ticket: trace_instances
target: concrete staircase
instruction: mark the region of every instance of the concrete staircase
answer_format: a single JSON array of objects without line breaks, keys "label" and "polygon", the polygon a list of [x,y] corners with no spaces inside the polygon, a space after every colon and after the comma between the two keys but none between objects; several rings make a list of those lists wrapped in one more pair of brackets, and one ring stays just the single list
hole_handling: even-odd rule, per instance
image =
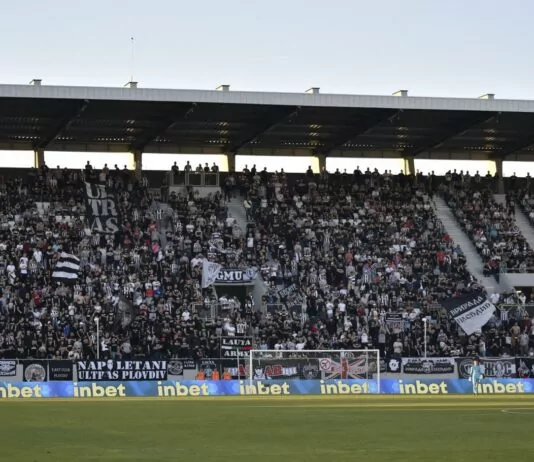
[{"label": "concrete staircase", "polygon": [[227,203],[228,212],[230,216],[235,218],[238,225],[244,234],[246,231],[247,225],[246,212],[243,203],[243,199],[239,196],[231,199],[229,203]]},{"label": "concrete staircase", "polygon": [[[520,207],[515,207],[515,222],[521,233],[531,248],[534,249],[534,228],[529,219],[525,214]],[[508,273],[507,277],[511,285],[515,287],[529,287],[534,285],[534,274],[530,273]],[[506,203],[505,196],[504,194],[495,194],[494,198],[497,203],[504,204]]]},{"label": "concrete staircase", "polygon": [[[231,199],[229,203],[227,203],[228,212],[230,216],[235,218],[237,224],[243,232],[243,235],[246,235],[248,221],[246,217],[246,212],[243,204],[244,200],[240,195]],[[267,284],[263,280],[259,271],[255,280],[252,292],[256,309],[260,309],[262,305],[262,296],[267,293],[268,289]]]},{"label": "concrete staircase", "polygon": [[479,255],[469,237],[461,228],[451,210],[441,197],[436,196],[434,199],[435,211],[438,217],[441,221],[445,230],[456,244],[460,246],[467,260],[467,268],[472,275],[483,285],[489,294],[496,292],[501,293],[506,291],[511,288],[506,275],[502,273],[499,284],[493,276],[487,277],[483,275],[483,260]]},{"label": "concrete staircase", "polygon": [[[515,221],[519,229],[526,240],[530,247],[534,249],[534,228],[531,224],[528,218],[525,214],[520,207],[516,207]],[[505,194],[495,194],[494,198],[496,202],[501,204],[505,204]]]},{"label": "concrete staircase", "polygon": [[506,195],[504,194],[494,194],[493,197],[496,203],[497,202],[498,204],[505,205],[506,203]]}]

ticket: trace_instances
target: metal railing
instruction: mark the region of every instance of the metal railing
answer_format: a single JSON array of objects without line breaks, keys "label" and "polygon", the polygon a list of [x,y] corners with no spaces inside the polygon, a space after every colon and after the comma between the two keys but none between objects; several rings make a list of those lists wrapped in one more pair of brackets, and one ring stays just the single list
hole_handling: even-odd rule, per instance
[{"label": "metal railing", "polygon": [[168,186],[173,187],[171,186],[212,187],[219,187],[220,181],[220,177],[219,173],[207,172],[188,172],[178,171],[180,172],[170,171],[167,176]]}]

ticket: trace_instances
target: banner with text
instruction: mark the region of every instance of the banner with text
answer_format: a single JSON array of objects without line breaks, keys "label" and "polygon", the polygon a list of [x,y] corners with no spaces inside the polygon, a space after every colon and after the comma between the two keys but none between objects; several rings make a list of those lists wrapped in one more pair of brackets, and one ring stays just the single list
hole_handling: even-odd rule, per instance
[{"label": "banner with text", "polygon": [[464,331],[468,335],[472,334],[483,327],[491,318],[496,309],[494,305],[489,301],[485,295],[477,294],[472,294],[455,298],[451,298],[439,302]]},{"label": "banner with text", "polygon": [[48,363],[48,380],[53,381],[73,381],[73,362],[69,360],[50,360]]},{"label": "banner with text", "polygon": [[85,188],[86,210],[86,216],[90,224],[90,228],[92,232],[96,232],[110,234],[118,232],[121,224],[120,210],[114,194],[110,193],[104,185],[85,182]]},{"label": "banner with text", "polygon": [[387,313],[385,319],[388,327],[391,333],[395,334],[399,334],[403,332],[404,328],[404,321],[401,313]]},{"label": "banner with text", "polygon": [[175,376],[180,376],[184,374],[184,370],[196,370],[196,363],[194,359],[190,358],[182,358],[180,359],[172,359],[167,362],[167,369],[168,375]]},{"label": "banner with text", "polygon": [[[411,380],[383,379],[379,381],[373,380],[257,380],[250,382],[246,380],[223,380],[201,381],[188,380],[178,381],[114,381],[92,382],[49,382],[45,383],[11,382],[0,381],[0,399],[70,398],[79,399],[102,398],[153,397],[162,398],[221,396],[289,396],[293,395],[340,396],[353,396],[371,394],[402,395],[419,395],[430,396],[454,394],[472,394],[472,385],[468,380],[458,379],[415,379]],[[501,394],[518,395],[534,393],[534,379],[504,379],[484,379],[478,387],[479,394]]]},{"label": "banner with text", "polygon": [[224,268],[220,269],[213,284],[249,284],[253,283],[256,277],[257,273],[257,268],[251,267],[246,269],[230,268]]},{"label": "banner with text", "polygon": [[454,358],[402,358],[402,372],[405,374],[415,374],[420,375],[431,374],[435,375],[444,374],[451,374],[455,372],[455,362]]},{"label": "banner with text", "polygon": [[77,381],[110,381],[114,380],[123,381],[148,381],[167,380],[167,361],[116,361],[112,360],[102,361],[77,361]]},{"label": "banner with text", "polygon": [[231,358],[244,358],[248,357],[248,353],[252,348],[252,337],[221,337],[221,352],[220,356],[224,359]]},{"label": "banner with text", "polygon": [[0,360],[0,376],[5,377],[12,377],[16,376],[17,366],[17,361],[15,360]]},{"label": "banner with text", "polygon": [[[484,376],[490,378],[512,378],[516,377],[516,358],[486,358],[479,358],[484,370]],[[473,363],[473,358],[456,358],[457,369],[459,378],[465,379],[469,378],[469,374]]]}]

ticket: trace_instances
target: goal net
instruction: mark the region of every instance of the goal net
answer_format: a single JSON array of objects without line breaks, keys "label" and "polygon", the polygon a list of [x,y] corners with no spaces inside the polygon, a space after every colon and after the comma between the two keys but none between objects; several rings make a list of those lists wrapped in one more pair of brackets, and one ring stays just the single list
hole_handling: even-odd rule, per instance
[{"label": "goal net", "polygon": [[247,377],[251,383],[258,380],[359,380],[372,381],[376,383],[375,389],[379,392],[380,374],[380,350],[250,350]]}]

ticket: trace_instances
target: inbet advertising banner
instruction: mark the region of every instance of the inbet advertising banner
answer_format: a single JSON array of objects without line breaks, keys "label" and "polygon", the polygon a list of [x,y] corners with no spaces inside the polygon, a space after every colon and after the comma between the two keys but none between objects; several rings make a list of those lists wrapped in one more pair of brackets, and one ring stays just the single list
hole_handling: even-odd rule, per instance
[{"label": "inbet advertising banner", "polygon": [[[148,381],[136,382],[132,381],[118,382],[6,382],[0,381],[0,399],[30,399],[49,398],[98,399],[107,398],[112,399],[134,397],[160,398],[185,397],[226,396],[264,396],[314,395],[319,396],[340,396],[378,394],[378,381],[352,380],[262,380],[254,381],[252,385],[247,381],[232,380],[222,381]],[[411,380],[381,379],[380,384],[380,394],[395,395],[427,395],[472,394],[472,385],[468,380],[456,379],[417,379]],[[479,394],[534,394],[534,379],[484,379],[479,387]]]}]

